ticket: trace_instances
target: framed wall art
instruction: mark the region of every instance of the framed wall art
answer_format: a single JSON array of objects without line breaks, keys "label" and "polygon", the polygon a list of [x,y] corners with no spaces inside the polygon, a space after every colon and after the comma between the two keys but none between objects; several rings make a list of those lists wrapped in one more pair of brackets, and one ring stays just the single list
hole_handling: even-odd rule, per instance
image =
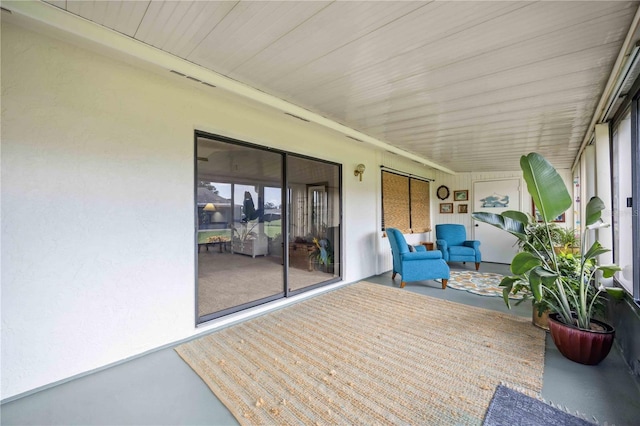
[{"label": "framed wall art", "polygon": [[438,187],[436,193],[437,197],[441,200],[444,200],[448,198],[450,193],[449,194],[449,189],[447,186],[443,185],[442,185]]},{"label": "framed wall art", "polygon": [[454,190],[453,195],[454,201],[468,201],[468,195],[469,191],[467,190]]},{"label": "framed wall art", "polygon": [[438,211],[442,214],[448,214],[453,213],[453,203],[440,203],[440,211]]},{"label": "framed wall art", "polygon": [[468,213],[468,204],[459,204],[458,207],[458,213],[464,213],[462,214]]}]

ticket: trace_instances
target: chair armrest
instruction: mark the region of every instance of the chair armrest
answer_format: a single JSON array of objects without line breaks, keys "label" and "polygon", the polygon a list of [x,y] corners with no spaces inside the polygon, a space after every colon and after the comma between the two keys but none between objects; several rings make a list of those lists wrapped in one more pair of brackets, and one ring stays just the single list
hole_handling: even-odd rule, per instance
[{"label": "chair armrest", "polygon": [[437,250],[429,251],[425,251],[421,251],[411,252],[405,253],[401,255],[403,261],[425,260],[430,259],[442,259],[442,253]]},{"label": "chair armrest", "polygon": [[418,246],[413,246],[415,252],[423,252],[427,251],[426,247],[422,245],[416,245]]},{"label": "chair armrest", "polygon": [[475,248],[473,249],[478,250],[481,243],[477,240],[466,240],[468,241],[464,241],[463,244],[465,246]]},{"label": "chair armrest", "polygon": [[445,251],[448,249],[448,244],[446,240],[442,239],[437,239],[436,241],[436,245],[438,249],[438,250]]}]

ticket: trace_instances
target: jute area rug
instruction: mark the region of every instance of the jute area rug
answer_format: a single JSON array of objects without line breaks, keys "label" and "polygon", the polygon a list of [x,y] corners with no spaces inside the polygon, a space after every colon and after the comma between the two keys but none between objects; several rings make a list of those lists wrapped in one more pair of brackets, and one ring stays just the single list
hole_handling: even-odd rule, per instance
[{"label": "jute area rug", "polygon": [[[504,276],[500,274],[492,273],[486,273],[474,271],[457,271],[451,270],[450,277],[447,286],[459,290],[464,290],[468,292],[484,296],[497,297],[502,297],[502,289],[499,285]],[[508,298],[517,300],[522,299],[522,295],[516,294],[517,295],[510,294]]]},{"label": "jute area rug", "polygon": [[178,353],[207,384],[241,424],[290,425],[356,424],[361,425],[396,424],[480,425],[496,387],[502,382],[540,394],[544,361],[544,331],[532,326],[530,320],[438,299],[372,283],[360,282],[307,300],[194,340],[175,348]]}]

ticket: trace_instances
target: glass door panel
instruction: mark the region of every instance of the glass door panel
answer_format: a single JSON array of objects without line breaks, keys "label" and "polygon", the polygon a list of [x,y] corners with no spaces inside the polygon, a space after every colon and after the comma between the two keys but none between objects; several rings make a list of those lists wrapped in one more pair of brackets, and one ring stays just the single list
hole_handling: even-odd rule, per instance
[{"label": "glass door panel", "polygon": [[[282,243],[274,243],[274,239],[283,232],[277,229],[281,223],[280,219],[274,220],[282,204],[281,199],[282,166],[283,155],[255,148],[198,137],[196,146],[197,166],[196,187],[197,219],[197,313],[199,323],[284,296],[284,272],[282,262]],[[279,244],[279,251],[271,252]]]},{"label": "glass door panel", "polygon": [[287,157],[288,201],[288,252],[289,256],[288,271],[288,290],[293,292],[338,279],[340,274],[340,170],[338,165],[315,160],[296,157],[291,155]]}]

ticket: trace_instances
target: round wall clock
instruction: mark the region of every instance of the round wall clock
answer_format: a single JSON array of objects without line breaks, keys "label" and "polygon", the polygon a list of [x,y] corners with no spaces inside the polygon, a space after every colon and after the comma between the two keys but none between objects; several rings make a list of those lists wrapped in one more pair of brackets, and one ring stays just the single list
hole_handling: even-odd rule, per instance
[{"label": "round wall clock", "polygon": [[443,185],[442,185],[437,188],[436,196],[441,200],[444,200],[448,198],[450,194],[450,192],[447,186]]}]

